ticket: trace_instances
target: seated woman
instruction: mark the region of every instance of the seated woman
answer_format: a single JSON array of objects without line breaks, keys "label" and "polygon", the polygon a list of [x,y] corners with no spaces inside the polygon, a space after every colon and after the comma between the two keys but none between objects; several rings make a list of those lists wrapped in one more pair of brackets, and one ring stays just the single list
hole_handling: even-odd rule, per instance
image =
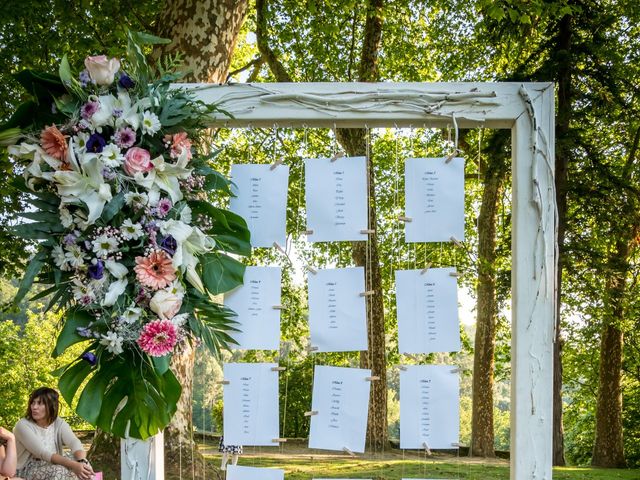
[{"label": "seated woman", "polygon": [[0,428],[0,479],[4,479],[5,477],[9,477],[15,480],[19,480],[15,477],[16,473],[16,468],[17,460],[16,447],[14,435],[9,431],[1,427]]},{"label": "seated woman", "polygon": [[[50,388],[43,387],[34,391],[30,396],[25,418],[19,420],[14,429],[18,457],[17,461],[18,475],[26,480],[90,480],[93,476],[93,471],[87,460],[82,444],[65,421],[58,417],[59,405],[59,393]],[[63,455],[63,446],[69,447],[73,457]]]}]

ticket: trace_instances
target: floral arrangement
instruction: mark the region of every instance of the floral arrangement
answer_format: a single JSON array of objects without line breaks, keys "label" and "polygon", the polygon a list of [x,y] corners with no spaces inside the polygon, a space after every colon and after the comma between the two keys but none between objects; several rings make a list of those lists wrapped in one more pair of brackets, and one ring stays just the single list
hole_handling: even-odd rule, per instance
[{"label": "floral arrangement", "polygon": [[25,71],[16,77],[36,98],[20,108],[9,122],[0,128],[0,138],[9,143],[8,152],[23,171],[16,183],[33,207],[23,215],[29,221],[16,226],[16,234],[37,242],[37,251],[25,274],[16,301],[24,297],[34,281],[49,285],[33,298],[50,298],[49,308],[65,308],[64,322],[53,355],[59,355],[72,345],[85,341],[86,348],[81,357],[60,371],[59,389],[69,403],[78,396],[77,413],[95,426],[122,437],[148,438],[166,426],[175,412],[181,389],[169,366],[170,358],[187,342],[203,342],[215,353],[229,344],[233,313],[213,301],[212,296],[241,285],[245,266],[227,253],[245,255],[250,252],[249,233],[243,218],[210,204],[210,195],[230,195],[229,182],[209,165],[213,155],[201,155],[194,147],[213,107],[197,102],[188,91],[170,86],[178,79],[179,57],[166,58],[153,68],[146,63],[142,45],[163,42],[156,37],[130,32],[126,62],[104,56],[87,57],[80,75],[73,75],[65,56],[58,76]]}]

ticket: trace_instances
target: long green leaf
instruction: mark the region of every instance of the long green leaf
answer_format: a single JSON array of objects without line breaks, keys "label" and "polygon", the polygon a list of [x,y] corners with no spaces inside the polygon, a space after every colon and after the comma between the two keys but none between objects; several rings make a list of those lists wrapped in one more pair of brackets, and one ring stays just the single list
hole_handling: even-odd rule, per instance
[{"label": "long green leaf", "polygon": [[93,367],[87,362],[83,360],[79,360],[72,364],[69,365],[61,376],[58,382],[58,387],[61,393],[67,402],[67,403],[71,405],[77,391],[80,386],[91,372]]},{"label": "long green leaf", "polygon": [[82,327],[87,327],[94,319],[86,310],[70,309],[67,313],[63,328],[58,337],[56,345],[52,354],[54,358],[62,354],[69,347],[77,343],[88,340],[84,337],[80,336],[77,332],[77,328]]},{"label": "long green leaf", "polygon": [[24,297],[30,289],[36,276],[40,271],[44,265],[47,257],[45,250],[41,250],[31,259],[22,279],[14,300],[14,304],[18,304]]}]

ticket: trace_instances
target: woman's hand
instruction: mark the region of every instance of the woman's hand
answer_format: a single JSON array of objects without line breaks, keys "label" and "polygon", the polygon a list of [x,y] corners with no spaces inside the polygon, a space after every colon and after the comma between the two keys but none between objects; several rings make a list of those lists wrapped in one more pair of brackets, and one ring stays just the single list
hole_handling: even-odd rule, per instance
[{"label": "woman's hand", "polygon": [[15,440],[14,434],[10,431],[4,428],[0,427],[0,439],[4,441],[3,443],[6,442],[10,441]]},{"label": "woman's hand", "polygon": [[94,473],[92,468],[89,463],[78,461],[74,461],[71,469],[76,475],[80,480],[91,480]]}]

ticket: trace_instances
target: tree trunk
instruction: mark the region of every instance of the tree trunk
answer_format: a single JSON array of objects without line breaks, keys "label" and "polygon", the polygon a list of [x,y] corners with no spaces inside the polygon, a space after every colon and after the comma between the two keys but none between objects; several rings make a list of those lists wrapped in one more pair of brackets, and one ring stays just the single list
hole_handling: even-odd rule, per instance
[{"label": "tree trunk", "polygon": [[[596,421],[595,438],[592,461],[592,466],[619,468],[626,466],[623,448],[621,369],[622,365],[623,334],[618,325],[622,318],[624,309],[622,305],[624,300],[626,279],[626,268],[622,267],[618,272],[613,273],[607,282],[607,298],[609,305],[604,305],[607,313],[601,335],[598,394],[596,413]],[[610,261],[610,265],[620,266],[626,264],[628,251],[628,247],[620,239],[615,256]]]},{"label": "tree trunk", "polygon": [[567,219],[568,166],[571,147],[568,143],[570,139],[570,121],[573,113],[572,100],[572,68],[570,55],[572,34],[572,19],[571,15],[565,15],[560,21],[557,42],[556,54],[558,63],[557,79],[558,85],[558,110],[556,131],[557,147],[555,165],[555,183],[558,218],[558,248],[556,289],[556,316],[553,358],[554,377],[553,382],[553,443],[552,460],[554,466],[562,466],[566,464],[564,454],[563,410],[562,391],[562,347],[561,324],[562,282],[564,263],[564,248]]},{"label": "tree trunk", "polygon": [[[613,468],[626,467],[624,452],[622,417],[622,388],[623,332],[620,327],[625,317],[625,296],[627,292],[627,279],[630,269],[629,261],[640,241],[640,228],[639,199],[636,185],[631,185],[619,194],[624,203],[618,211],[622,224],[612,229],[610,237],[615,239],[615,246],[608,261],[609,269],[605,273],[607,277],[604,311],[605,315],[601,338],[598,395],[596,411],[596,425],[592,464],[594,466]],[[626,182],[631,178],[640,144],[640,128],[637,128],[629,149],[628,157],[619,179]]]},{"label": "tree trunk", "polygon": [[[158,36],[172,39],[172,43],[161,50],[162,54],[180,52],[184,55],[185,70],[190,71],[184,81],[204,83],[225,83],[239,32],[247,12],[248,0],[174,0],[165,4],[165,8],[160,14],[158,24]],[[165,457],[168,465],[182,465],[181,471],[191,472],[203,465],[202,458],[195,446],[193,438],[192,407],[193,367],[195,363],[195,350],[189,345],[181,355],[174,355],[171,366],[183,389],[176,414],[165,432]]]},{"label": "tree trunk", "polygon": [[[188,82],[215,83],[223,83],[226,79],[239,32],[247,12],[248,0],[174,0],[165,2],[164,9],[158,16],[156,35],[172,39],[172,43],[154,51],[155,58],[163,54],[181,52],[184,62],[183,71],[188,72],[184,79]],[[165,431],[165,453],[167,470],[181,467],[181,471],[202,478],[211,472],[202,472],[203,460],[193,441],[192,406],[192,389],[193,367],[195,360],[195,350],[188,344],[181,355],[174,355],[171,366],[182,386],[182,394],[178,404],[178,410],[171,423]],[[106,435],[96,437],[91,451],[96,458],[119,458],[119,448],[114,452],[114,445],[120,442],[112,442]]]},{"label": "tree trunk", "polygon": [[471,456],[495,457],[494,444],[493,404],[495,336],[497,311],[495,262],[496,256],[496,225],[500,194],[502,189],[506,172],[506,160],[498,157],[487,170],[481,206],[478,221],[478,259],[477,314],[474,353],[474,366],[473,375]]}]

